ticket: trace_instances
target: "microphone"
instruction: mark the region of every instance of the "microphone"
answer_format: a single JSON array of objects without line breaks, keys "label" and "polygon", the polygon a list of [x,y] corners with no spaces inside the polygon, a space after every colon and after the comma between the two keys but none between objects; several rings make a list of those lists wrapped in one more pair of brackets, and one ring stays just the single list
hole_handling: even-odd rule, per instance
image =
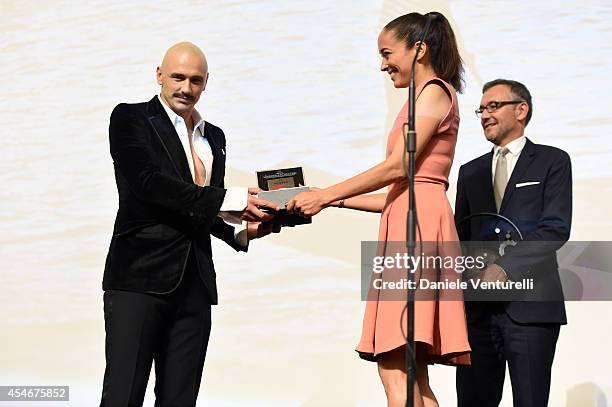
[{"label": "microphone", "polygon": [[[421,49],[422,45],[426,38],[433,20],[439,18],[437,14],[432,12],[425,15],[427,20],[413,60],[411,65],[411,69],[409,87],[409,102],[408,121],[404,126],[404,132],[407,126],[408,130],[404,135],[405,146],[407,151],[409,160],[407,172],[409,196],[409,206],[407,217],[406,245],[409,256],[414,257],[416,245],[416,224],[418,223],[416,211],[416,201],[414,180],[415,168],[416,136],[415,121],[415,83],[414,74],[416,62]],[[416,360],[414,350],[414,291],[409,289],[407,292],[407,302],[406,306],[407,322],[406,348],[405,361],[407,376],[407,392],[406,407],[413,407],[414,403],[414,390],[416,367]],[[411,283],[413,280],[413,274],[408,272],[408,278]],[[407,156],[403,154],[404,168],[406,168],[405,158]]]},{"label": "microphone", "polygon": [[425,15],[427,21],[422,35],[420,40],[414,57],[411,66],[411,70],[409,88],[409,102],[408,125],[408,130],[415,131],[415,85],[414,72],[417,59],[421,49],[423,43],[429,31],[432,22],[440,18],[439,14],[435,12],[430,12]]}]

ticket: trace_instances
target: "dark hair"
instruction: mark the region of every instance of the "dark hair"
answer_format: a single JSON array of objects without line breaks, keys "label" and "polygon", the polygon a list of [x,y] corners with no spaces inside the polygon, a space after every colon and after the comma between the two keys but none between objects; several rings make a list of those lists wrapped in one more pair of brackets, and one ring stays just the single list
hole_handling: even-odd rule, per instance
[{"label": "dark hair", "polygon": [[458,50],[454,33],[447,19],[441,13],[431,12],[424,15],[414,12],[398,17],[390,22],[383,29],[387,31],[394,31],[396,39],[404,41],[407,48],[412,48],[414,44],[422,39],[428,20],[431,20],[429,29],[424,41],[427,45],[430,56],[430,62],[437,76],[451,84],[460,93],[463,89],[463,63]]},{"label": "dark hair", "polygon": [[533,108],[532,103],[532,99],[531,95],[529,91],[525,85],[517,81],[504,79],[497,79],[486,83],[483,87],[483,94],[492,87],[499,85],[505,85],[509,87],[512,94],[517,98],[524,101],[528,104],[528,111],[525,126],[528,124],[532,116]]}]

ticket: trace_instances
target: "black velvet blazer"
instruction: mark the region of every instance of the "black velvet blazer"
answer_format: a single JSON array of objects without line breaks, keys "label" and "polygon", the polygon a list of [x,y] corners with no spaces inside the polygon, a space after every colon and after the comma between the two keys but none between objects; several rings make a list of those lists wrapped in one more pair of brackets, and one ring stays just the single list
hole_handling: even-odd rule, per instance
[{"label": "black velvet blazer", "polygon": [[174,127],[156,95],[149,102],[134,104],[120,104],[112,111],[109,128],[110,150],[113,159],[119,202],[113,233],[106,261],[103,282],[103,290],[115,289],[151,293],[169,293],[177,287],[183,275],[190,251],[194,253],[200,274],[213,304],[217,303],[216,275],[212,259],[210,235],[220,238],[237,250],[247,251],[234,241],[234,228],[217,217],[226,192],[224,188],[225,160],[225,136],[221,129],[207,122],[205,126],[205,135],[211,147],[214,158],[210,186],[198,187],[193,182],[184,150]]}]

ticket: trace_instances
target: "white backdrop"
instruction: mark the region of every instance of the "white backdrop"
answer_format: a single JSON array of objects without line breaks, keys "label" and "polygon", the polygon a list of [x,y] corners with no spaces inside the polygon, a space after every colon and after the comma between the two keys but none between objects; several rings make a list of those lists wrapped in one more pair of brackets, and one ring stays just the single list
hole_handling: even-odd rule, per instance
[{"label": "white backdrop", "polygon": [[[489,149],[472,109],[479,104],[481,83],[501,76],[525,82],[534,96],[534,116],[527,133],[535,141],[560,147],[571,153],[575,178],[573,240],[606,240],[612,223],[606,206],[612,195],[609,136],[612,129],[609,69],[612,64],[612,33],[608,20],[612,7],[607,1],[354,1],[178,1],[156,4],[149,1],[0,1],[2,88],[0,112],[2,150],[0,154],[1,286],[0,385],[71,385],[71,406],[94,405],[99,399],[104,363],[104,342],[101,278],[117,202],[107,138],[108,116],[116,103],[146,101],[158,91],[153,75],[166,47],[186,39],[201,46],[208,58],[212,78],[198,106],[206,119],[222,127],[228,136],[228,185],[255,185],[254,171],[286,164],[303,165],[309,185],[327,186],[381,161],[386,130],[404,94],[391,89],[387,76],[380,72],[375,38],[383,24],[403,12],[440,10],[453,22],[467,66],[467,91],[459,97],[462,119],[451,183],[459,165]],[[359,360],[353,349],[360,334],[363,303],[359,301],[359,241],[376,239],[377,216],[329,208],[308,227],[300,227],[252,244],[248,255],[237,254],[220,244],[215,245],[221,305],[214,309],[213,328],[199,405],[222,406],[353,406],[383,405],[384,396],[374,365]],[[611,358],[604,344],[612,322],[612,307],[609,302],[568,304],[569,325],[562,327],[553,374],[551,406],[605,406],[612,397]],[[454,368],[435,366],[431,368],[433,386],[443,406],[454,405]],[[508,387],[502,405],[512,405]]]}]

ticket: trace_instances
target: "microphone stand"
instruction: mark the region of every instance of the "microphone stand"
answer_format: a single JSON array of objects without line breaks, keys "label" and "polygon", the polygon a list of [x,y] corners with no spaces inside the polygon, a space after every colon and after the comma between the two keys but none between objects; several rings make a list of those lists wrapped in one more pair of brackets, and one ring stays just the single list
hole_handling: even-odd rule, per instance
[{"label": "microphone stand", "polygon": [[[409,88],[408,115],[408,122],[404,124],[404,139],[409,161],[407,179],[408,177],[409,201],[407,219],[407,234],[406,247],[409,258],[414,258],[416,243],[416,229],[417,217],[415,208],[416,202],[415,187],[414,183],[415,167],[416,138],[415,115],[415,105],[416,101],[414,72],[417,59],[424,41],[429,29],[432,18],[428,16],[422,38],[417,47],[416,53],[412,62],[411,68]],[[413,277],[416,270],[408,270],[407,308],[407,328],[405,361],[407,376],[407,392],[406,407],[414,407],[414,389],[416,370],[414,331],[414,316],[415,312],[414,303],[414,297],[416,289],[415,282]],[[408,129],[406,133],[406,126]]]}]

